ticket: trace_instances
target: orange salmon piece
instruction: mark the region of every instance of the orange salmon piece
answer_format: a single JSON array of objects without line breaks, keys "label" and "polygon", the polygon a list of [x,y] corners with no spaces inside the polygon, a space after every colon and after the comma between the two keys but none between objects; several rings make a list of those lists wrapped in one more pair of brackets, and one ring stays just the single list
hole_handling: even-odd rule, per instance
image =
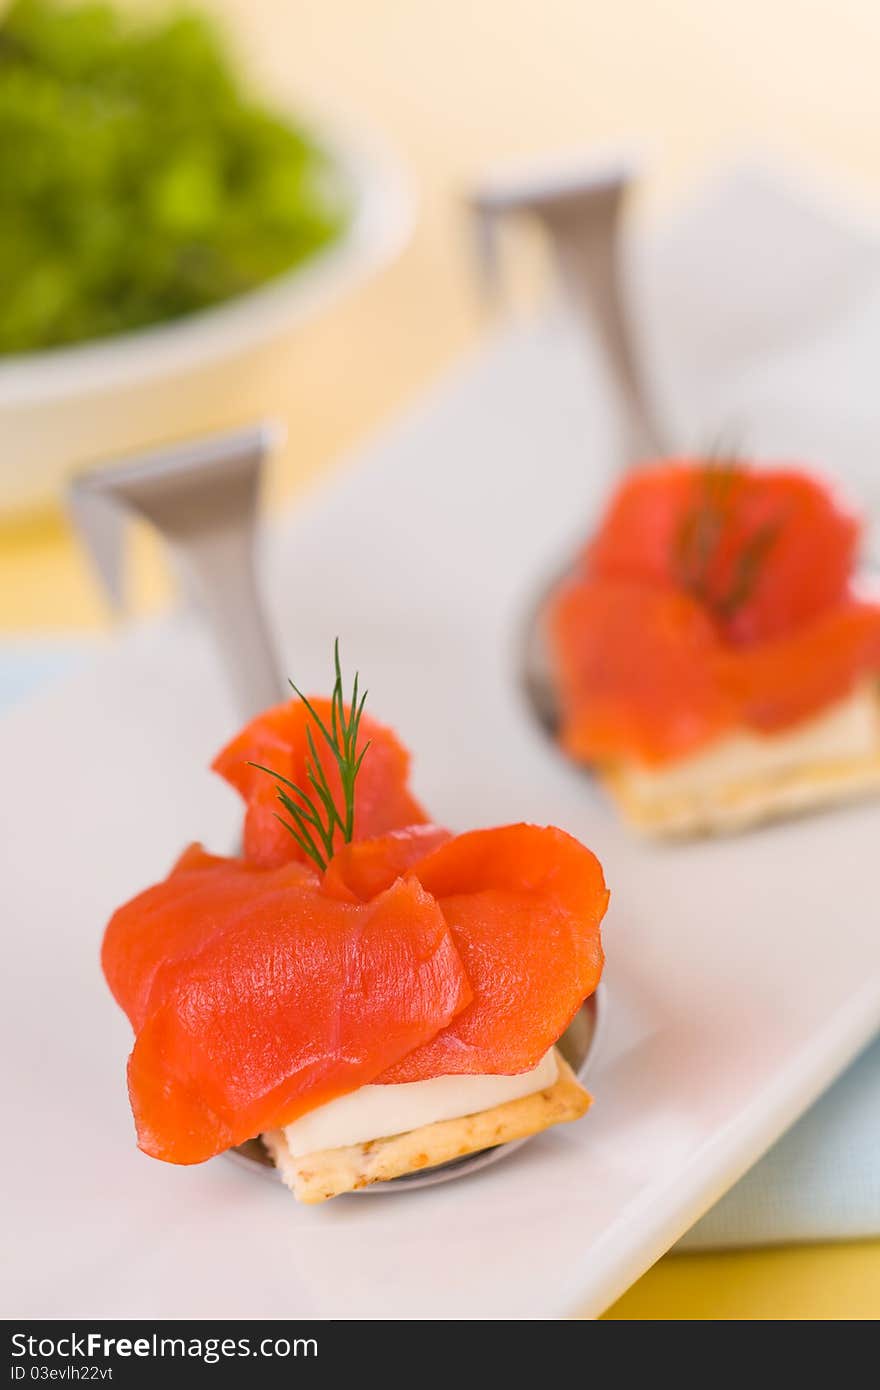
[{"label": "orange salmon piece", "polygon": [[435,1036],[393,1064],[377,1079],[383,1084],[418,1081],[445,1074],[514,1074],[533,1069],[563,1032],[582,1003],[597,987],[604,962],[599,927],[609,900],[600,863],[590,851],[560,829],[518,824],[455,836],[414,867],[411,874],[437,900],[448,923],[473,991],[472,1002]]},{"label": "orange salmon piece", "polygon": [[101,956],[110,987],[135,1027],[136,1039],[128,1067],[129,1092],[140,1147],[153,1157],[184,1164],[202,1161],[261,1132],[290,1123],[306,1111],[368,1083],[441,1031],[470,1001],[473,993],[441,906],[412,878],[398,881],[366,903],[342,902],[320,892],[317,876],[295,864],[262,871],[236,860],[219,859],[191,850],[171,876],[117,911],[108,927]]},{"label": "orange salmon piece", "polygon": [[814,716],[844,696],[871,672],[880,672],[880,606],[853,601],[823,615],[799,631],[773,642],[736,650],[726,663],[725,680],[740,709],[743,724],[770,733],[785,729],[799,721]]},{"label": "orange salmon piece", "polygon": [[857,599],[852,581],[860,529],[856,520],[825,483],[793,468],[766,470],[674,460],[630,473],[618,489],[594,538],[584,549],[575,573],[559,586],[546,608],[546,628],[561,714],[561,743],[574,758],[599,763],[629,758],[654,766],[692,754],[735,728],[783,731],[846,696],[860,680],[880,672],[880,605]]},{"label": "orange salmon piece", "polygon": [[[309,723],[334,800],[341,806],[341,788],[336,763],[320,732],[299,698],[265,711],[244,728],[219,754],[211,766],[245,799],[244,852],[247,861],[269,869],[307,857],[277,818],[276,780],[249,764],[259,763],[309,791],[305,764],[309,753],[306,732]],[[427,822],[427,816],[408,788],[410,756],[393,732],[365,714],[361,720],[357,747],[359,752],[369,740],[370,745],[356,781],[354,839],[366,839],[400,827]],[[330,726],[331,701],[315,698],[311,702],[325,725]]]},{"label": "orange salmon piece", "polygon": [[592,581],[574,576],[557,590],[547,610],[547,632],[556,678],[562,719],[561,736],[564,748],[578,759],[601,762],[628,755],[653,765],[681,756],[717,737],[736,717],[735,705],[719,681],[722,648],[712,621],[698,603],[688,595],[672,589],[652,588],[626,581]]},{"label": "orange salmon piece", "polygon": [[664,586],[686,587],[681,545],[698,509],[713,505],[719,522],[709,547],[704,586],[708,609],[715,611],[736,587],[739,564],[749,544],[762,535],[764,540],[749,595],[728,618],[717,611],[719,629],[726,640],[739,644],[768,640],[793,630],[846,598],[860,533],[858,522],[826,484],[796,469],[752,470],[745,466],[733,466],[723,480],[699,464],[678,461],[633,472],[618,489],[597,535],[584,551],[584,571],[596,579],[626,579]]},{"label": "orange salmon piece", "polygon": [[452,838],[451,831],[426,823],[391,832],[379,838],[347,844],[338,849],[323,875],[322,891],[343,901],[366,901],[388,888],[401,876],[412,870],[434,850]]}]

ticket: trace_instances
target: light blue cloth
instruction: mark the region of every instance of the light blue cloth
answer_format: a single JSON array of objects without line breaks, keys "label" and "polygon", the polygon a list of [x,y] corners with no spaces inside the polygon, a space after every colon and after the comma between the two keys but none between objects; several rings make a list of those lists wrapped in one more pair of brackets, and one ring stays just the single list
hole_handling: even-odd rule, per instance
[{"label": "light blue cloth", "polygon": [[680,1246],[691,1249],[880,1236],[880,1042],[879,1038],[792,1128],[685,1236]]},{"label": "light blue cloth", "polygon": [[4,638],[0,644],[0,714],[50,681],[71,671],[88,658],[90,644],[84,640],[59,637],[50,639]]},{"label": "light blue cloth", "polygon": [[[860,1237],[880,1235],[880,1043],[879,1039],[787,1134],[686,1236],[680,1246],[689,1249]],[[53,640],[18,639],[0,641],[0,712],[88,659],[91,643],[60,638]]]}]

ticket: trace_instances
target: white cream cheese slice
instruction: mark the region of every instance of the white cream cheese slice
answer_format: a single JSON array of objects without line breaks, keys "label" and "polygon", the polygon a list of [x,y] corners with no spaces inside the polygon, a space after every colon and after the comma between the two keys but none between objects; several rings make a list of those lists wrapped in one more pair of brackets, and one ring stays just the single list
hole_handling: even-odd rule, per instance
[{"label": "white cream cheese slice", "polygon": [[773,736],[744,731],[726,736],[704,751],[658,768],[632,762],[621,764],[630,791],[642,801],[664,800],[676,796],[698,796],[736,784],[764,778],[771,779],[789,771],[874,757],[880,749],[880,706],[872,687],[864,685],[820,715],[803,722],[788,731]]},{"label": "white cream cheese slice", "polygon": [[407,1132],[437,1122],[477,1113],[551,1087],[559,1077],[555,1051],[551,1049],[534,1070],[516,1075],[449,1075],[418,1082],[389,1085],[368,1085],[316,1108],[283,1129],[290,1154],[295,1157],[328,1149],[344,1147]]}]

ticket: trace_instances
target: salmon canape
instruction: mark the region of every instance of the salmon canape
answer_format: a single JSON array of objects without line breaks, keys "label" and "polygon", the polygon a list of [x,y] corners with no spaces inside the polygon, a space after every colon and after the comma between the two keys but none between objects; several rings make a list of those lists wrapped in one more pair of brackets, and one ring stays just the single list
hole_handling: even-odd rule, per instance
[{"label": "salmon canape", "polygon": [[596,533],[550,601],[544,618],[560,715],[560,741],[570,756],[595,768],[626,820],[649,833],[680,834],[734,830],[774,817],[845,801],[880,789],[880,603],[855,576],[859,523],[826,483],[797,468],[757,468],[738,461],[667,461],[634,472],[620,485]]},{"label": "salmon canape", "polygon": [[603,962],[599,927],[609,899],[600,865],[590,851],[559,829],[521,823],[456,835],[432,823],[409,789],[409,756],[392,731],[369,718],[356,685],[345,702],[337,646],[335,686],[330,700],[295,698],[253,720],[218,756],[213,766],[245,799],[242,854],[219,857],[191,844],[166,878],[118,909],[106,929],[101,960],[108,984],[135,1031],[127,1084],[140,1149],[178,1165],[198,1163],[260,1135],[283,1178],[301,1201],[315,1202],[529,1135],[584,1114],[591,1100],[554,1046],[600,978]]}]

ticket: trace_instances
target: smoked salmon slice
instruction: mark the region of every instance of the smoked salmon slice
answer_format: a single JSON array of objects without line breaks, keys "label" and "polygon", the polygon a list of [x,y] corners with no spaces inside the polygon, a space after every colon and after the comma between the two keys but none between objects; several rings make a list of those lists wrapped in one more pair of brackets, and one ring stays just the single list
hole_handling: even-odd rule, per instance
[{"label": "smoked salmon slice", "polygon": [[880,606],[853,600],[821,616],[796,632],[778,640],[740,649],[726,661],[724,678],[746,725],[770,734],[816,714],[854,687],[867,674],[880,672]]},{"label": "smoked salmon slice", "polygon": [[132,1022],[137,1037],[129,1064],[129,1090],[140,1146],[148,1154],[177,1163],[198,1162],[260,1133],[287,1125],[310,1109],[370,1082],[395,1083],[454,1073],[517,1073],[536,1066],[598,983],[603,961],[599,927],[609,898],[596,856],[560,830],[516,825],[453,837],[437,826],[417,826],[340,847],[323,875],[297,862],[270,869],[189,848],[167,878],[117,911],[106,930],[102,960],[112,991]]},{"label": "smoked salmon slice", "polygon": [[[641,581],[649,585],[686,587],[689,580],[700,580],[706,604],[727,641],[750,644],[784,635],[847,598],[860,534],[859,522],[823,481],[797,469],[754,470],[742,465],[704,465],[682,460],[637,470],[618,488],[598,533],[583,551],[581,570],[591,578]],[[736,584],[738,564],[755,538],[765,538],[748,593],[729,615],[717,611]]]},{"label": "smoked salmon slice", "polygon": [[393,831],[381,837],[342,846],[334,856],[323,875],[323,892],[346,901],[366,901],[390,886],[400,876],[413,869],[433,851],[452,838],[450,831],[436,825],[424,824]]},{"label": "smoked salmon slice", "polygon": [[648,764],[682,756],[720,735],[737,720],[737,707],[720,678],[721,643],[709,616],[692,596],[669,588],[653,588],[631,581],[592,581],[574,575],[557,590],[548,612],[548,636],[563,716],[562,743],[571,756],[589,761],[629,754]]},{"label": "smoked salmon slice", "polygon": [[560,829],[518,824],[449,837],[430,853],[419,854],[427,839],[422,828],[343,847],[326,871],[325,881],[334,893],[348,889],[355,897],[387,887],[408,858],[408,873],[437,900],[449,925],[473,991],[473,1001],[443,1030],[380,1076],[381,1084],[416,1081],[452,1073],[515,1074],[535,1067],[597,985],[604,962],[599,929],[609,898],[600,864],[591,852]]},{"label": "smoked salmon slice", "polygon": [[760,471],[739,465],[721,470],[681,460],[634,472],[618,490],[596,535],[585,548],[573,574],[558,587],[546,608],[546,632],[561,710],[561,743],[572,755],[585,761],[611,763],[624,757],[656,765],[696,752],[737,727],[773,732],[788,728],[849,694],[859,681],[880,673],[880,605],[859,597],[852,581],[860,527],[832,491],[818,480],[795,469]]},{"label": "smoked salmon slice", "polygon": [[414,877],[438,901],[465,966],[474,999],[437,1035],[392,1065],[378,1079],[384,1083],[417,1081],[452,1073],[513,1074],[533,1069],[564,1031],[582,1003],[597,987],[604,962],[599,929],[610,898],[599,862],[591,852],[561,829],[521,824],[466,833],[449,840],[411,870]]},{"label": "smoked salmon slice", "polygon": [[135,1028],[136,1040],[128,1067],[129,1091],[140,1147],[154,1157],[185,1164],[202,1161],[261,1132],[287,1124],[307,1110],[372,1081],[411,1050],[429,1040],[469,1003],[473,993],[451,932],[438,904],[414,878],[400,879],[366,903],[346,903],[319,892],[318,876],[296,864],[267,871],[193,850],[165,880],[117,911],[107,928],[102,960],[110,986]]},{"label": "smoked salmon slice", "polygon": [[[267,767],[295,784],[308,788],[306,763],[309,753],[306,728],[311,725],[317,751],[331,788],[338,800],[340,786],[338,770],[305,705],[298,698],[270,709],[253,720],[217,756],[212,767],[241,794],[247,805],[244,828],[244,858],[262,867],[274,867],[306,857],[277,818],[276,784],[256,765]],[[360,840],[394,829],[426,822],[428,818],[408,788],[410,756],[393,732],[365,714],[360,725],[358,751],[370,742],[369,756],[365,758],[356,783],[354,839]],[[317,697],[310,702],[321,720],[330,723],[331,702]]]}]

